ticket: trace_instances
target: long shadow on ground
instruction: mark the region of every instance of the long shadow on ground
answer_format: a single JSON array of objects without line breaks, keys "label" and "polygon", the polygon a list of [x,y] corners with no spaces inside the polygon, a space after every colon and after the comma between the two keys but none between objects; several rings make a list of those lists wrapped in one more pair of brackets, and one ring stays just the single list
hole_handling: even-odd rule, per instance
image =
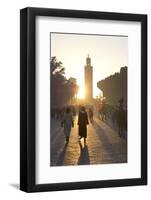
[{"label": "long shadow on ground", "polygon": [[60,155],[58,157],[57,161],[55,165],[58,166],[63,166],[64,164],[65,157],[66,153],[67,147],[68,144],[66,142],[61,152],[60,151]]},{"label": "long shadow on ground", "polygon": [[89,153],[88,152],[88,148],[86,144],[85,143],[84,148],[81,143],[82,142],[79,142],[80,148],[80,155],[78,161],[77,165],[78,164],[79,165],[83,165],[90,164]]},{"label": "long shadow on ground", "polygon": [[124,149],[121,148],[127,148],[124,146],[121,145],[123,144],[116,143],[112,144],[109,140],[109,139],[104,130],[105,129],[102,129],[100,125],[95,121],[94,120],[93,124],[92,124],[95,130],[95,131],[99,138],[103,146],[103,148],[105,151],[107,157],[106,162],[113,163],[120,163],[127,162],[127,155],[122,155],[122,152],[124,152]]}]

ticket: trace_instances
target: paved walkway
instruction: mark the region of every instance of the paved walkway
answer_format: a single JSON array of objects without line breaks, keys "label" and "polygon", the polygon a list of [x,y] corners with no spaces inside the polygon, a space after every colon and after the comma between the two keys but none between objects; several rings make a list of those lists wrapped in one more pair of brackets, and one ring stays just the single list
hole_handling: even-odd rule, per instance
[{"label": "paved walkway", "polygon": [[74,127],[71,132],[69,142],[67,145],[66,143],[63,131],[63,127],[62,129],[59,121],[53,121],[52,123],[53,125],[51,129],[51,145],[50,149],[51,155],[51,161],[50,165],[53,166],[79,165],[88,164],[98,164],[119,163],[123,163],[127,162],[127,147],[126,140],[120,138],[117,133],[109,126],[95,117],[94,122],[89,124],[87,132],[88,134],[86,145],[85,146],[82,138],[80,143],[78,137],[78,132],[77,117],[75,117]]}]

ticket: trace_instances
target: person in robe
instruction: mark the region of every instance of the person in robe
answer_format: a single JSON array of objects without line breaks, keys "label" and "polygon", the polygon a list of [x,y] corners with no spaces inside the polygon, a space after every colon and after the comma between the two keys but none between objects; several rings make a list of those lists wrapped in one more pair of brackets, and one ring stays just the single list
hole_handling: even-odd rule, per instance
[{"label": "person in robe", "polygon": [[74,125],[72,112],[71,111],[69,107],[68,107],[65,112],[64,114],[62,123],[64,128],[64,134],[66,138],[66,141],[68,144],[69,140],[71,129]]},{"label": "person in robe", "polygon": [[84,106],[82,106],[79,112],[78,120],[79,132],[79,139],[84,138],[84,142],[86,142],[87,134],[87,125],[89,124],[88,117],[87,113]]}]

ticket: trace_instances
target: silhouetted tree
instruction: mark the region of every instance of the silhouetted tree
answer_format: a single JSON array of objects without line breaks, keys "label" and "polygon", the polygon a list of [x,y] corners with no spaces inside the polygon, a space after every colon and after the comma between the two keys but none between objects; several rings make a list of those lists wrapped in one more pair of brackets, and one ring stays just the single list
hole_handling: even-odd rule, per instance
[{"label": "silhouetted tree", "polygon": [[62,62],[60,61],[58,62],[56,57],[55,56],[51,58],[50,65],[50,70],[51,74],[59,74],[63,76],[65,73],[65,69],[62,65]]},{"label": "silhouetted tree", "polygon": [[72,103],[72,101],[76,95],[78,91],[78,87],[75,78],[71,78],[67,79],[65,76],[65,67],[63,67],[63,63],[61,61],[57,61],[57,59],[56,57],[52,57],[50,63],[51,87],[51,106],[54,107],[63,107],[67,105]]}]

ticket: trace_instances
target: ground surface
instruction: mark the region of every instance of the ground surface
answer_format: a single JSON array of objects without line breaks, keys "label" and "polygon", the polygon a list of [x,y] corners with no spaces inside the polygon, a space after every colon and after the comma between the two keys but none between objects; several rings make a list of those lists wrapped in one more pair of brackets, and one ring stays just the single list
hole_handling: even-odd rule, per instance
[{"label": "ground surface", "polygon": [[51,131],[51,161],[50,165],[53,166],[77,165],[90,164],[99,164],[118,163],[122,163],[127,162],[127,144],[125,139],[121,139],[118,135],[117,131],[110,126],[106,123],[94,117],[94,122],[89,124],[87,127],[87,131],[88,135],[87,140],[85,145],[83,139],[79,142],[78,136],[78,132],[77,117],[75,117],[74,122],[74,128],[72,128],[69,141],[68,145],[66,143],[63,131],[63,127],[62,129],[59,121],[55,120],[51,121],[53,125]]}]

